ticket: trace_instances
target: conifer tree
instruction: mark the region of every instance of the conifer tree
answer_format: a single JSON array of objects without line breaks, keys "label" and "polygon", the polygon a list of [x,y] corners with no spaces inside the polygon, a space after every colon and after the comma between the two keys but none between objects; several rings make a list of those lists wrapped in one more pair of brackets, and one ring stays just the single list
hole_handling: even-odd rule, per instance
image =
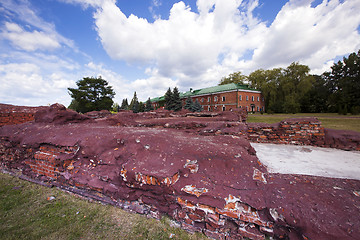
[{"label": "conifer tree", "polygon": [[145,110],[145,104],[143,102],[139,102],[138,107],[138,112],[144,112]]},{"label": "conifer tree", "polygon": [[164,96],[165,98],[165,109],[168,110],[172,110],[173,104],[173,94],[170,88],[170,86]]},{"label": "conifer tree", "polygon": [[123,100],[120,108],[124,110],[128,110],[129,108],[129,106],[127,98],[123,99]]},{"label": "conifer tree", "polygon": [[139,102],[138,101],[137,95],[135,90],[134,95],[130,103],[129,108],[131,110],[133,110],[135,102]]},{"label": "conifer tree", "polygon": [[173,94],[172,95],[173,99],[172,104],[172,110],[176,111],[180,111],[182,108],[182,103],[180,98],[180,94],[177,87],[176,86],[173,90]]},{"label": "conifer tree", "polygon": [[92,111],[110,110],[113,104],[113,100],[115,93],[110,85],[109,86],[107,81],[103,79],[100,75],[98,78],[94,77],[84,77],[83,79],[76,82],[78,88],[68,88],[69,93],[72,98],[72,102],[70,106],[74,110],[78,112],[84,113]]},{"label": "conifer tree", "polygon": [[136,99],[136,101],[134,101],[132,109],[133,113],[138,113],[139,111],[139,103]]},{"label": "conifer tree", "polygon": [[149,97],[147,101],[146,102],[145,109],[146,113],[147,111],[151,111],[154,110],[153,106],[152,106],[150,98]]},{"label": "conifer tree", "polygon": [[193,106],[193,110],[191,111],[195,112],[199,112],[203,111],[203,107],[201,105],[198,101],[197,98]]},{"label": "conifer tree", "polygon": [[193,102],[191,98],[192,97],[188,97],[186,100],[185,104],[184,109],[188,109],[188,110],[192,111],[194,103]]}]

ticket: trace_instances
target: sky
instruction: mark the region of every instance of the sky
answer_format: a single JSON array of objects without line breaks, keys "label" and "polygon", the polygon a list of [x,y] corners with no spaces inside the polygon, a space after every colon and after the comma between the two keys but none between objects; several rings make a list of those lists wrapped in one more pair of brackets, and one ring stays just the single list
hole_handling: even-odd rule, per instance
[{"label": "sky", "polygon": [[165,0],[0,0],[0,103],[31,106],[49,105],[57,102],[68,106],[71,101],[67,88],[76,86],[76,82],[85,77],[101,77],[109,82],[116,94],[113,100],[120,104],[124,98],[131,100],[135,90],[140,101],[164,95],[167,89],[177,87],[183,92],[193,89],[216,86],[222,78],[240,70],[245,76],[258,69],[271,69],[277,67],[288,67],[293,61],[309,66],[312,74],[320,74],[329,70],[333,63],[360,49],[360,0],[354,0],[214,0],[185,0],[181,1]]}]

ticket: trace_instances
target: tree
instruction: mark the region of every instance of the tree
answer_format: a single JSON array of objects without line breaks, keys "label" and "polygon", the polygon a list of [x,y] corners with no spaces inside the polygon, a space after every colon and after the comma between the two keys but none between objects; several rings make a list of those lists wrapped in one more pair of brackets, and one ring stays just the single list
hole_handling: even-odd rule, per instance
[{"label": "tree", "polygon": [[138,100],[137,96],[136,91],[135,91],[132,99],[129,106],[129,110],[133,110],[134,106],[135,103],[139,101]]},{"label": "tree", "polygon": [[187,110],[193,111],[193,107],[194,103],[190,97],[188,97],[185,102],[184,110],[185,109],[189,109]]},{"label": "tree", "polygon": [[244,84],[244,81],[248,80],[246,76],[241,74],[241,71],[237,71],[239,72],[230,73],[228,77],[223,77],[220,82],[219,85],[223,85],[231,83],[242,84]]},{"label": "tree", "polygon": [[77,101],[74,99],[73,99],[68,107],[68,108],[76,111],[77,108],[78,110],[79,105]]},{"label": "tree", "polygon": [[356,114],[360,108],[360,49],[357,54],[356,52],[350,54],[348,57],[344,57],[343,61],[339,61],[331,67],[331,72],[327,72],[323,74],[327,86],[330,92],[329,100],[328,101],[330,110],[345,114],[350,111]]},{"label": "tree", "polygon": [[308,66],[293,62],[284,70],[283,76],[280,83],[282,90],[284,98],[283,107],[283,111],[286,113],[295,113],[300,112],[301,108],[300,102],[303,97],[311,90],[314,79],[312,75],[309,74],[310,70]]},{"label": "tree", "polygon": [[123,99],[120,109],[127,110],[129,109],[129,106],[127,98],[126,98],[124,99]]},{"label": "tree", "polygon": [[140,109],[139,108],[139,103],[136,99],[136,102],[135,100],[131,109],[133,112],[134,113],[138,113]]},{"label": "tree", "polygon": [[311,89],[304,95],[300,101],[301,107],[301,112],[310,113],[314,113],[327,112],[329,108],[328,107],[328,101],[330,94],[330,93],[326,85],[326,82],[323,76],[315,75],[311,76],[315,79],[313,80]]},{"label": "tree", "polygon": [[147,102],[146,100],[145,110],[146,112],[154,110],[153,106],[152,106],[150,98],[148,98]]},{"label": "tree", "polygon": [[81,80],[77,81],[78,88],[68,88],[70,96],[73,98],[71,106],[75,111],[83,113],[94,111],[107,110],[111,110],[111,106],[113,105],[113,100],[115,93],[110,85],[108,87],[108,82],[100,76],[98,78],[92,77],[85,77]]},{"label": "tree", "polygon": [[170,88],[170,86],[165,94],[164,99],[165,97],[165,109],[168,110],[172,110],[173,102],[173,94]]},{"label": "tree", "polygon": [[176,86],[173,90],[172,97],[171,110],[178,111],[180,111],[182,108],[182,103],[180,98],[180,94],[177,87]]},{"label": "tree", "polygon": [[172,92],[170,88],[168,88],[168,89],[164,96],[165,100],[165,109],[169,110],[180,111],[182,108],[182,103],[180,98],[180,94],[177,87],[175,87]]},{"label": "tree", "polygon": [[118,103],[114,103],[112,106],[112,111],[115,112],[119,112],[120,108],[119,104]]},{"label": "tree", "polygon": [[308,66],[297,63],[292,63],[285,69],[281,68],[277,68],[269,70],[257,70],[250,74],[248,78],[251,87],[261,90],[262,93],[265,99],[265,108],[268,113],[274,112],[279,113],[283,112],[292,113],[300,112],[302,107],[301,104],[302,100],[312,88],[314,80],[313,76],[309,74],[310,70]]},{"label": "tree", "polygon": [[203,107],[202,106],[197,99],[196,99],[193,105],[193,107],[192,111],[195,112],[199,112],[203,111]]}]

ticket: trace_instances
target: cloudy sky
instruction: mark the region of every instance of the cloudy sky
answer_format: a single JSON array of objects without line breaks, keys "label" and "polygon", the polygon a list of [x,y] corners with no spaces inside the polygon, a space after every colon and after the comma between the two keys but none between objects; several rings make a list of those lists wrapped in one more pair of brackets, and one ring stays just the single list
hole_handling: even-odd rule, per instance
[{"label": "cloudy sky", "polygon": [[88,76],[101,76],[112,85],[116,93],[115,102],[121,103],[123,98],[131,99],[135,90],[140,100],[163,95],[168,87],[178,87],[181,91],[217,85],[221,78],[237,70],[247,74],[259,68],[268,69],[276,67],[286,67],[292,62],[297,61],[310,67],[313,73],[319,74],[328,70],[332,64],[350,53],[360,50],[360,0],[289,0],[185,0],[181,1],[167,0],[0,0],[0,103],[35,106],[58,102],[67,106],[71,101],[67,88],[76,86],[76,81]]}]

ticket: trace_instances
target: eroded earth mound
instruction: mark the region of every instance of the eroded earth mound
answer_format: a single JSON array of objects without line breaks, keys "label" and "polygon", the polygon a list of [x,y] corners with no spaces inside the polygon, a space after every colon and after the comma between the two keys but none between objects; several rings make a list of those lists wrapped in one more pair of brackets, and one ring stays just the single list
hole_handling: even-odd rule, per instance
[{"label": "eroded earth mound", "polygon": [[160,112],[137,114],[123,112],[116,115],[102,114],[80,115],[59,105],[53,105],[35,114],[35,121],[14,125],[0,127],[0,151],[1,169],[12,172],[18,172],[32,179],[36,179],[83,195],[92,197],[130,210],[157,218],[163,214],[167,214],[177,221],[182,227],[191,231],[203,231],[207,236],[217,239],[241,239],[245,237],[252,239],[265,239],[266,235],[279,239],[357,239],[360,235],[360,181],[296,175],[270,174],[258,159],[246,136],[246,124],[242,122],[241,113],[237,112],[205,116],[184,115],[178,116]]}]

